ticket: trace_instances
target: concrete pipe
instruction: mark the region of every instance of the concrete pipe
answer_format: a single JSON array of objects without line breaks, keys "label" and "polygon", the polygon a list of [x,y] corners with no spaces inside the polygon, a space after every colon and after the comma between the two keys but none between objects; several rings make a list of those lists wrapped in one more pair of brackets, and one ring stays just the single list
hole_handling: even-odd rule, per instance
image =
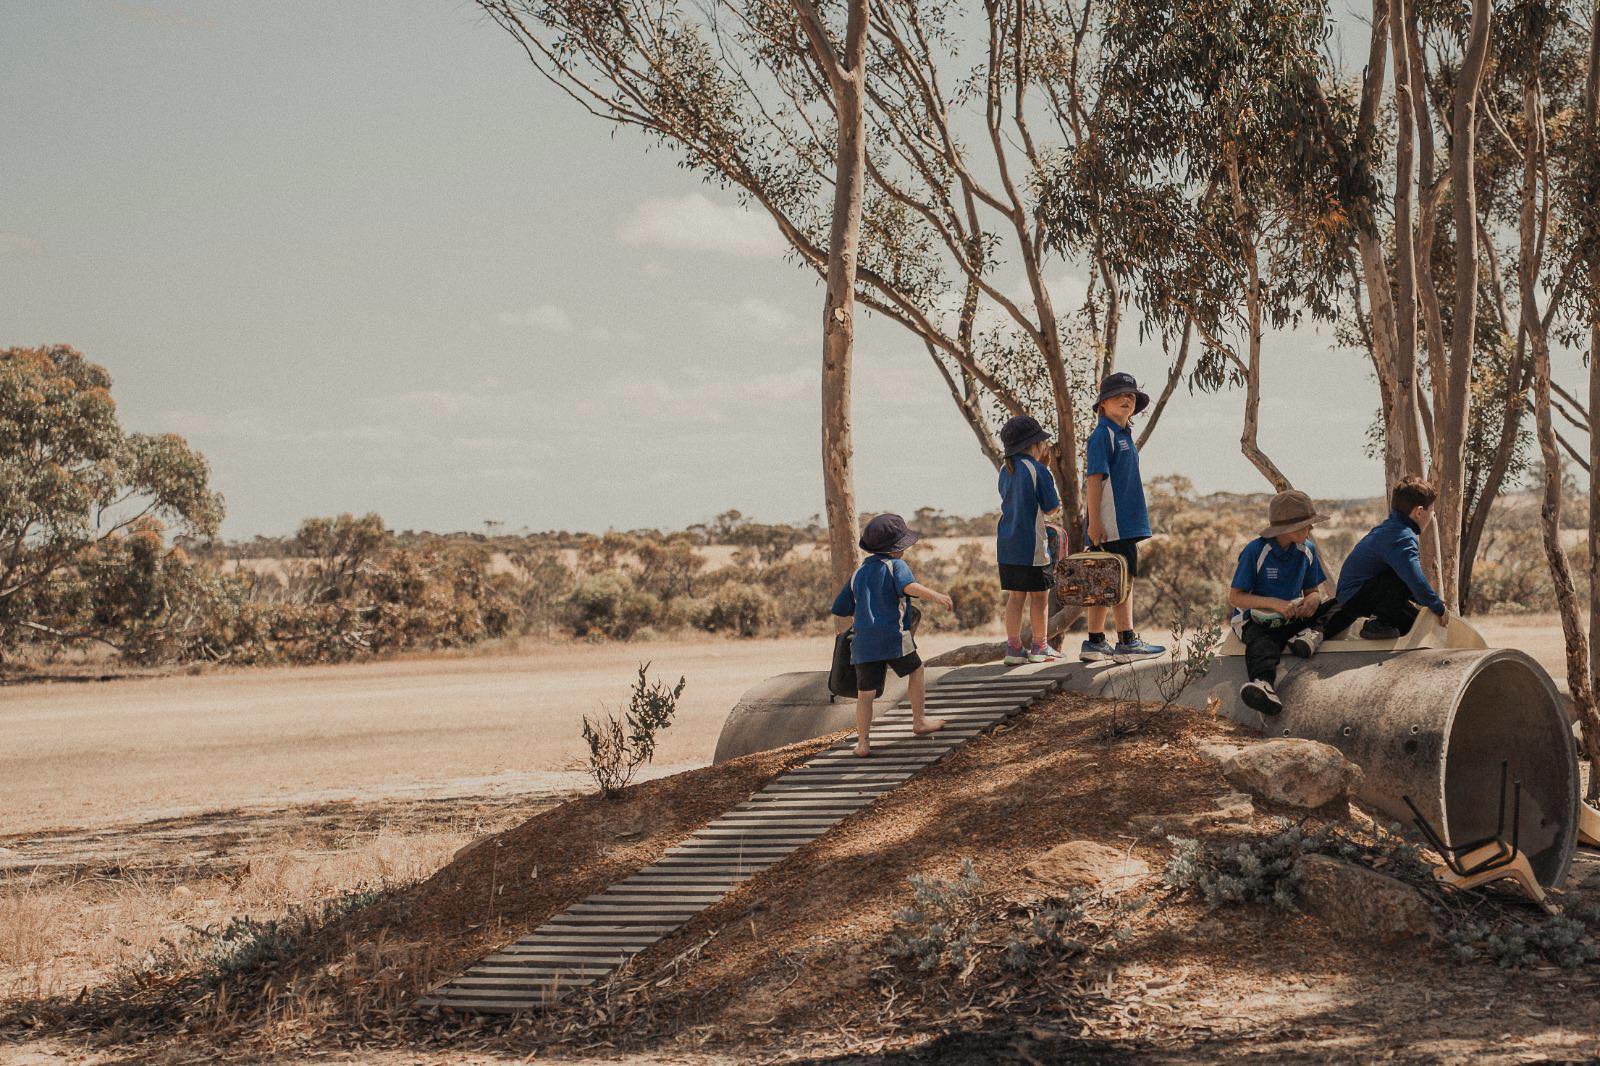
[{"label": "concrete pipe", "polygon": [[[1581,787],[1574,742],[1558,691],[1547,673],[1529,656],[1511,649],[1424,649],[1397,653],[1369,652],[1323,653],[1306,662],[1286,655],[1277,686],[1287,708],[1278,718],[1265,719],[1237,699],[1246,674],[1241,656],[1218,657],[1208,675],[1178,693],[1177,704],[1201,709],[1217,698],[1221,714],[1273,736],[1301,737],[1330,743],[1365,771],[1360,800],[1365,806],[1409,827],[1412,818],[1401,797],[1409,796],[1451,843],[1467,842],[1496,832],[1501,760],[1508,761],[1510,777],[1523,781],[1519,841],[1542,885],[1558,885],[1566,875],[1575,848]],[[729,717],[717,747],[717,761],[851,727],[854,709],[848,701],[828,702],[825,673],[783,675],[752,690]],[[1053,664],[1009,669],[996,665],[952,669],[944,675],[963,678],[1036,672],[1059,678],[1066,689],[1087,694],[1145,701],[1162,699],[1157,679],[1171,664],[1158,659],[1129,664]],[[1511,797],[1507,795],[1505,833],[1510,837]]]}]

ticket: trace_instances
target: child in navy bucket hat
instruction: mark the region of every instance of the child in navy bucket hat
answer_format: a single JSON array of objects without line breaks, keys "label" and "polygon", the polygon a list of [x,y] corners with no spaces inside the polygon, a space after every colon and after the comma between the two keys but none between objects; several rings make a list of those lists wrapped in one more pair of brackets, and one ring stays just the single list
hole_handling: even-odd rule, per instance
[{"label": "child in navy bucket hat", "polygon": [[887,513],[870,520],[859,541],[860,547],[870,554],[835,599],[830,612],[839,617],[855,617],[851,659],[857,676],[857,757],[870,755],[869,736],[876,693],[882,688],[889,668],[899,677],[908,677],[908,695],[913,713],[912,732],[922,736],[943,729],[945,720],[925,718],[925,670],[917,652],[911,621],[911,597],[927,600],[949,608],[952,604],[950,597],[916,581],[902,555],[921,536],[908,528],[902,516]]},{"label": "child in navy bucket hat", "polygon": [[[1138,542],[1152,536],[1139,467],[1138,449],[1128,423],[1149,404],[1149,396],[1139,389],[1133,374],[1117,372],[1104,378],[1094,408],[1100,417],[1086,444],[1087,539],[1093,548],[1121,555],[1127,562],[1130,581],[1138,575]],[[1087,636],[1080,649],[1080,661],[1127,660],[1161,655],[1166,649],[1141,640],[1133,628],[1133,599],[1130,591],[1128,598],[1113,608],[1091,606],[1086,610]],[[1106,640],[1105,625],[1108,610],[1114,611],[1118,640],[1114,646]]]},{"label": "child in navy bucket hat", "polygon": [[[1049,591],[1054,585],[1053,565],[1057,551],[1051,540],[1049,518],[1061,515],[1061,499],[1047,463],[1050,436],[1031,415],[1017,415],[1001,428],[1000,439],[1006,454],[999,473],[1001,516],[997,525],[996,554],[1001,588],[1008,593],[1005,610],[1007,649],[1004,663],[1013,665],[1062,657],[1048,645],[1046,631]],[[1021,638],[1021,625],[1025,605],[1030,609],[1033,637],[1032,648],[1024,648]]]}]

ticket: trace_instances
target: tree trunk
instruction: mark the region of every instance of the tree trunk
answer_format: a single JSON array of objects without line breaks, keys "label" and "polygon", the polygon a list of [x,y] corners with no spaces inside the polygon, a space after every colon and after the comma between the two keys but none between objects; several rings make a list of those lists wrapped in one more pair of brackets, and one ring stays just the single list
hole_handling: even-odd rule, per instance
[{"label": "tree trunk", "polygon": [[[1591,421],[1590,448],[1588,559],[1590,589],[1589,616],[1589,673],[1591,688],[1600,677],[1600,628],[1600,527],[1600,431],[1600,363],[1600,251],[1591,247],[1589,265],[1588,313],[1590,328],[1589,364],[1589,417]],[[1591,154],[1600,151],[1600,11],[1591,21],[1591,45],[1588,63],[1585,103],[1586,143]],[[1590,797],[1596,789],[1595,774],[1591,774]],[[1599,190],[1591,188],[1588,195],[1593,198]],[[1585,723],[1584,730],[1587,738],[1590,723]]]},{"label": "tree trunk", "polygon": [[[1465,441],[1471,405],[1470,381],[1476,334],[1478,274],[1478,227],[1476,189],[1476,133],[1479,91],[1488,57],[1492,6],[1489,0],[1474,0],[1469,35],[1453,100],[1450,157],[1451,191],[1456,252],[1451,341],[1443,409],[1434,411],[1438,462],[1434,475],[1439,497],[1437,516],[1440,595],[1450,610],[1459,610],[1457,582],[1465,473]],[[1548,379],[1548,354],[1545,370]]]},{"label": "tree trunk", "polygon": [[[830,232],[823,327],[822,414],[823,476],[833,582],[839,588],[849,581],[857,564],[858,519],[853,480],[853,443],[851,431],[851,384],[854,324],[854,305],[865,175],[865,80],[866,36],[869,12],[867,0],[849,0],[844,56],[837,55],[811,0],[794,0],[800,20],[828,75],[836,99],[838,120],[835,189]],[[849,620],[837,619],[841,631]]]}]

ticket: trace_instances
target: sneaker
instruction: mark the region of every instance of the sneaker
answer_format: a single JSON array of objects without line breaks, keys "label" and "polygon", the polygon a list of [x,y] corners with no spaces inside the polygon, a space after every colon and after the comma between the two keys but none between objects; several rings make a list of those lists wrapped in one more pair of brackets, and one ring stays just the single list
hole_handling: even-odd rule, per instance
[{"label": "sneaker", "polygon": [[1047,644],[1033,646],[1030,650],[1027,656],[1028,663],[1042,663],[1050,661],[1051,657],[1049,653],[1050,650]]},{"label": "sneaker", "polygon": [[1007,653],[1003,660],[1003,664],[1009,666],[1026,664],[1030,661],[1028,653],[1025,649],[1020,646],[1012,646],[1008,645]]},{"label": "sneaker", "polygon": [[1136,636],[1130,642],[1119,641],[1112,650],[1114,658],[1121,660],[1152,657],[1161,655],[1167,651],[1165,647],[1148,643]]},{"label": "sneaker", "polygon": [[1360,631],[1360,638],[1370,640],[1389,640],[1398,639],[1402,633],[1396,628],[1383,623],[1374,618],[1369,618],[1363,625]]},{"label": "sneaker", "polygon": [[1048,660],[1055,661],[1061,660],[1065,658],[1064,653],[1055,647],[1047,643],[1043,646],[1042,650]]},{"label": "sneaker", "polygon": [[1272,683],[1260,680],[1251,680],[1240,689],[1240,698],[1245,704],[1263,715],[1276,716],[1282,711],[1283,705]]},{"label": "sneaker", "polygon": [[1306,629],[1292,637],[1287,644],[1288,651],[1302,659],[1308,659],[1313,656],[1323,643],[1325,636],[1323,631],[1316,629]]},{"label": "sneaker", "polygon": [[1080,662],[1091,662],[1107,660],[1114,656],[1114,648],[1107,640],[1091,641],[1086,639],[1081,643],[1079,659]]}]

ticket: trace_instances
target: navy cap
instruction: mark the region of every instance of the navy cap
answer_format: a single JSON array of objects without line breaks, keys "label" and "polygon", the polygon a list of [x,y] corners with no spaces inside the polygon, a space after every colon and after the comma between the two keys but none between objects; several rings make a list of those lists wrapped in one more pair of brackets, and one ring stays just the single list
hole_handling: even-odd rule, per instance
[{"label": "navy cap", "polygon": [[889,553],[906,549],[920,538],[920,534],[910,530],[901,516],[891,513],[877,516],[868,523],[859,541],[859,547],[870,553]]},{"label": "navy cap", "polygon": [[1095,402],[1096,408],[1105,401],[1116,396],[1130,393],[1136,396],[1135,414],[1143,411],[1149,405],[1150,397],[1138,388],[1134,375],[1124,372],[1117,372],[1107,376],[1102,383],[1099,396]]},{"label": "navy cap", "polygon": [[1017,415],[1006,422],[1000,432],[1000,440],[1006,456],[1014,455],[1022,452],[1035,443],[1050,440],[1050,436],[1033,417],[1026,415]]}]

